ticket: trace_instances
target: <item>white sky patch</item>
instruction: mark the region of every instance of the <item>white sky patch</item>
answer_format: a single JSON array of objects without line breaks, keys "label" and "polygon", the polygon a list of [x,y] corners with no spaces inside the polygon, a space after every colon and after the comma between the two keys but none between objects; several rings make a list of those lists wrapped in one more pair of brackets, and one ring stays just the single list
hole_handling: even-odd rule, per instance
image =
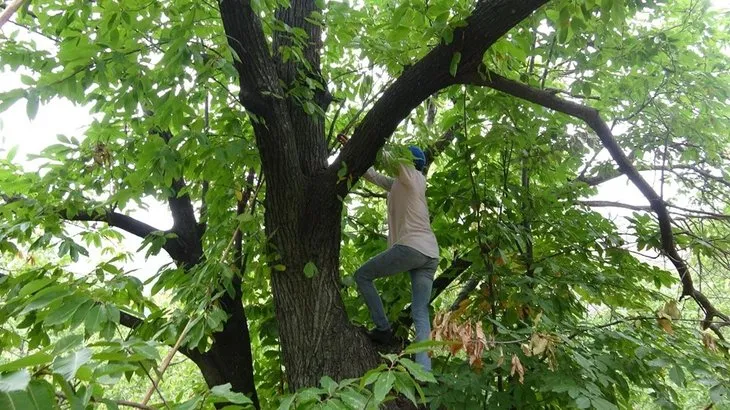
[{"label": "white sky patch", "polygon": [[[84,138],[85,132],[93,119],[88,107],[78,106],[65,99],[57,98],[46,104],[40,106],[36,117],[33,121],[27,117],[24,100],[20,100],[6,111],[0,114],[0,156],[4,157],[11,148],[18,147],[14,162],[21,165],[26,171],[31,172],[38,169],[39,165],[46,161],[41,159],[29,160],[27,155],[37,155],[47,146],[58,143],[57,135],[73,136],[80,140]],[[124,268],[143,281],[155,274],[161,266],[171,262],[169,256],[163,252],[149,258],[144,258],[144,252],[136,252],[143,240],[123,231],[124,239],[121,244],[104,244],[115,246],[119,251],[132,253],[133,257],[130,261],[124,264]],[[173,221],[167,206],[148,197],[144,202],[149,205],[149,210],[132,210],[129,215],[139,220],[162,230],[171,228]],[[89,247],[89,258],[82,257],[79,261],[68,266],[69,270],[79,274],[85,274],[100,262],[110,259],[111,255],[103,254],[100,248]],[[0,91],[5,91],[23,86],[19,74],[0,70],[0,76],[3,80],[0,86]],[[72,235],[79,232],[78,228],[71,227],[69,231]],[[55,254],[57,249],[49,249],[50,254]]]}]

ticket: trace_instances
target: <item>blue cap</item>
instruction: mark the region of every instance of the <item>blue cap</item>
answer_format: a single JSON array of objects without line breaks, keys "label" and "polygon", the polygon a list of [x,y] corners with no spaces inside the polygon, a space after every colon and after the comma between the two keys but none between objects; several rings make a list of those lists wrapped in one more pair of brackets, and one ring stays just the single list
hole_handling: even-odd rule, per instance
[{"label": "blue cap", "polygon": [[415,146],[409,146],[409,150],[410,150],[414,158],[414,165],[417,170],[422,171],[425,166],[426,160],[424,152],[419,148]]}]

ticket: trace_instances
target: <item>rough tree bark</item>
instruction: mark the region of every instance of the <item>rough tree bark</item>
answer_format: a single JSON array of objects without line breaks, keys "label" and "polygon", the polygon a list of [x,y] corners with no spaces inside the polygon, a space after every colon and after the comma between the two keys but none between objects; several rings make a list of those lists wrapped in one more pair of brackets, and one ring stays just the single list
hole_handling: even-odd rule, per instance
[{"label": "rough tree bark", "polygon": [[[286,33],[276,32],[271,54],[258,17],[247,0],[222,0],[219,4],[224,28],[231,47],[238,57],[236,64],[241,89],[240,102],[251,115],[264,173],[267,177],[265,227],[269,239],[269,259],[287,267],[284,272],[272,271],[272,284],[286,376],[291,390],[316,384],[323,374],[337,379],[358,376],[377,363],[378,357],[370,343],[348,320],[339,291],[339,252],[341,229],[341,197],[347,194],[351,186],[374,161],[377,152],[402,119],[434,92],[456,83],[448,68],[455,52],[461,53],[460,71],[476,70],[487,47],[548,0],[495,0],[478,2],[465,27],[456,30],[453,43],[438,45],[420,61],[404,71],[365,117],[338,159],[328,167],[326,161],[327,151],[322,115],[308,115],[294,98],[274,98],[287,94],[285,89],[297,80],[297,68],[304,66],[293,61],[285,63],[279,58],[280,46],[291,45]],[[307,76],[320,81],[321,27],[305,20],[317,6],[315,0],[300,0],[277,12],[277,17],[291,27],[300,27],[308,33],[309,41],[303,52],[310,69]],[[313,101],[325,111],[331,98],[325,91],[314,96]],[[317,274],[308,279],[302,271],[308,262],[317,266]],[[350,181],[338,180],[337,173],[346,163]]]},{"label": "rough tree bark", "polygon": [[[499,38],[549,0],[484,0],[478,2],[466,26],[456,29],[453,42],[439,44],[425,56],[405,70],[376,103],[354,132],[350,142],[331,166],[327,164],[328,153],[322,115],[309,115],[295,98],[281,98],[289,86],[300,79],[302,64],[294,61],[284,62],[280,55],[281,48],[294,45],[286,33],[276,32],[271,46],[263,32],[260,18],[253,10],[249,0],[220,0],[218,4],[227,38],[234,53],[240,88],[239,100],[251,118],[264,173],[267,177],[265,223],[269,241],[268,256],[273,263],[286,266],[286,271],[272,273],[272,284],[284,364],[290,389],[315,385],[323,374],[338,379],[358,376],[376,365],[379,356],[366,337],[349,322],[339,291],[339,253],[341,226],[342,197],[373,162],[378,151],[403,118],[435,92],[459,82],[448,70],[454,54],[461,53],[458,75],[476,72],[487,49]],[[209,386],[231,383],[233,390],[247,394],[258,407],[248,326],[241,298],[241,282],[236,282],[236,295],[222,297],[221,305],[229,316],[223,330],[213,335],[213,344],[207,352],[183,348],[179,350],[197,364]],[[189,195],[177,196],[185,187],[185,180],[173,180],[168,201],[174,222],[173,228],[165,232],[177,234],[162,247],[179,266],[190,268],[204,261],[202,237],[206,227],[198,222]],[[303,52],[309,69],[306,75],[311,79],[324,82],[320,73],[321,27],[306,20],[317,8],[315,0],[293,0],[290,7],[277,10],[276,17],[288,25],[304,29],[310,39]],[[100,221],[144,238],[159,229],[113,211],[92,211],[67,215],[60,211],[61,216],[70,220]],[[325,89],[315,93],[311,100],[325,113],[332,97]],[[123,313],[121,323],[131,329],[143,325],[144,319]],[[317,274],[308,279],[302,272],[309,262],[317,266]],[[343,180],[336,175],[345,165],[349,177]],[[169,142],[169,132],[153,133]],[[455,275],[466,269],[455,262]],[[442,280],[446,284],[456,276],[446,275]]]}]

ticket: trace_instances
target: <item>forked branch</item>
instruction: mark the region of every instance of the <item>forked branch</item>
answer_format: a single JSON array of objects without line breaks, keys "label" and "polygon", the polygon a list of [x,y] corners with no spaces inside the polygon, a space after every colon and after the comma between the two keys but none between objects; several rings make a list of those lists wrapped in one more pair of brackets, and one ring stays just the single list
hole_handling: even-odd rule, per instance
[{"label": "forked branch", "polygon": [[[455,29],[451,43],[442,42],[417,62],[404,70],[400,77],[389,86],[355,130],[350,141],[343,149],[340,155],[329,168],[329,172],[336,173],[345,165],[354,179],[359,178],[374,162],[377,153],[402,120],[417,106],[438,90],[457,83],[459,78],[465,73],[475,72],[481,64],[484,53],[493,44],[521,21],[548,1],[546,0],[487,0],[477,2],[473,13],[466,21],[466,26]],[[349,190],[346,184],[342,183],[339,190],[342,195]]]},{"label": "forked branch", "polygon": [[582,120],[595,131],[604,146],[618,166],[619,171],[627,176],[648,201],[652,210],[656,215],[659,223],[662,252],[671,261],[678,273],[682,284],[682,297],[692,297],[704,312],[703,328],[712,328],[718,336],[723,337],[719,330],[722,325],[712,324],[714,318],[721,318],[723,323],[730,322],[730,318],[716,309],[706,296],[695,288],[689,268],[678,252],[672,229],[672,221],[666,203],[635,167],[618,144],[611,131],[596,109],[559,98],[553,94],[504,77],[491,71],[483,75],[476,74],[469,77],[465,77],[463,83],[468,84],[485,86]]},{"label": "forked branch", "polygon": [[253,9],[250,0],[222,0],[218,2],[224,29],[234,56],[234,64],[238,72],[241,89],[239,99],[244,108],[258,116],[268,119],[272,113],[269,106],[275,94],[280,96],[277,76],[260,20]]}]

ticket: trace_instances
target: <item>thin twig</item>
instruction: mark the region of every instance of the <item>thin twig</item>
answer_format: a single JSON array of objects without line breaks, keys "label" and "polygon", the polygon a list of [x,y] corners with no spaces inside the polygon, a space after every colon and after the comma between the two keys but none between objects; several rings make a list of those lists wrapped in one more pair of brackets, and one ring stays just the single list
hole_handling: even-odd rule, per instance
[{"label": "thin twig", "polygon": [[13,15],[27,0],[14,0],[0,15],[0,29]]},{"label": "thin twig", "polygon": [[[658,320],[663,318],[653,316],[633,316],[612,321],[604,324],[578,329],[568,336],[569,339],[573,339],[582,333],[592,330],[598,330],[624,323],[639,320]],[[700,323],[705,322],[701,319],[686,319],[679,318],[670,320],[673,322],[687,322]],[[730,326],[730,322],[726,321],[715,321],[710,324],[721,326]]]},{"label": "thin twig", "polygon": [[[155,408],[139,403],[123,400],[108,400],[115,403],[119,406],[131,407],[143,410],[156,410]],[[54,394],[60,399],[68,401],[68,399],[63,393],[57,392]],[[95,403],[105,403],[92,397],[90,400]]]},{"label": "thin twig", "polygon": [[179,336],[174,346],[168,353],[158,370],[159,376],[157,381],[152,380],[152,386],[148,390],[141,404],[146,406],[155,390],[157,391],[164,403],[165,400],[158,388],[158,386],[173,357],[178,350],[183,340],[194,321],[190,320],[186,325],[186,326]]}]

